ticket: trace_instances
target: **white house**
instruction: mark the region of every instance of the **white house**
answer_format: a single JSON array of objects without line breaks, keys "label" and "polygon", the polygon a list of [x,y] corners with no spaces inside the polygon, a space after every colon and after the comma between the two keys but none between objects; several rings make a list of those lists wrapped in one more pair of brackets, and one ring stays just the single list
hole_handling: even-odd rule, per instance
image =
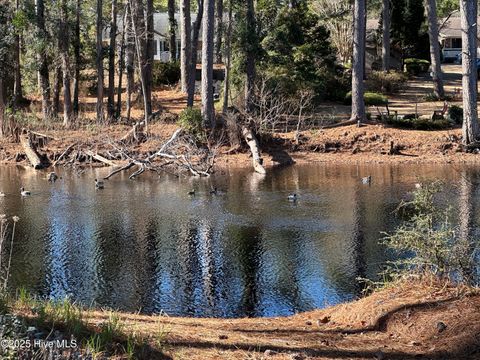
[{"label": "white house", "polygon": [[[462,48],[462,41],[461,20],[458,13],[453,16],[447,19],[445,19],[441,22],[441,26],[439,31],[440,41],[442,45],[442,53],[444,61],[455,61],[457,57],[461,52]],[[477,38],[480,34],[480,26],[477,30]]]},{"label": "white house", "polygon": [[[154,60],[165,62],[170,61],[169,36],[169,21],[167,13],[154,13]],[[177,23],[176,36],[176,58],[179,59],[180,55],[180,39],[181,35],[180,22],[180,17],[178,13],[174,15]],[[121,36],[123,27],[123,19],[120,17],[117,22],[118,24],[118,33],[119,41]],[[197,54],[197,58],[201,59],[201,31],[200,29],[199,40],[199,45]],[[109,28],[105,28],[103,38],[104,42],[109,40]],[[196,18],[196,14],[192,14],[191,17],[192,25]]]}]

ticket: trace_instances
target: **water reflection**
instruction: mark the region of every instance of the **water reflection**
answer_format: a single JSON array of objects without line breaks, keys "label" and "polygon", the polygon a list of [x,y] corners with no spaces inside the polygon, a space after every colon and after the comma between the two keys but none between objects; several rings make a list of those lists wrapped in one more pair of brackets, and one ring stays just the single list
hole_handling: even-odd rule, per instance
[{"label": "water reflection", "polygon": [[[279,169],[265,176],[242,170],[223,171],[208,179],[180,179],[163,175],[159,178],[144,176],[135,182],[122,175],[107,182],[104,190],[95,190],[93,179],[106,174],[107,169],[99,169],[80,175],[61,173],[62,178],[51,186],[42,174],[29,169],[6,167],[0,169],[0,190],[8,195],[0,201],[0,213],[21,216],[14,250],[12,286],[22,286],[50,298],[71,297],[87,305],[109,306],[118,309],[151,313],[165,312],[174,315],[229,317],[286,315],[348,300],[360,293],[357,277],[375,277],[386,256],[378,242],[382,231],[392,230],[396,223],[393,212],[399,201],[419,180],[440,178],[452,185],[446,196],[461,207],[460,225],[466,235],[479,223],[474,211],[478,198],[475,182],[476,170],[466,168],[458,172],[447,166],[346,166],[314,165]],[[31,198],[21,198],[18,191],[22,185],[32,191]],[[371,186],[362,185],[359,179],[370,174],[373,180]],[[287,202],[289,192],[300,194],[297,203]],[[218,195],[208,194],[212,186],[219,187]],[[188,197],[187,191],[196,188],[196,197]]]}]

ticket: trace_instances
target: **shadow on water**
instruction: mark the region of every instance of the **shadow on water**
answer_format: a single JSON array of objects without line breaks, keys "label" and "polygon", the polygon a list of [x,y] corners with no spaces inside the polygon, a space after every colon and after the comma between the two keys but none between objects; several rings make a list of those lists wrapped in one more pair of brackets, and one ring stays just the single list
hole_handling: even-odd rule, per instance
[{"label": "shadow on water", "polygon": [[[146,176],[131,182],[123,174],[107,182],[104,190],[95,190],[93,179],[105,175],[109,169],[95,169],[80,175],[64,172],[54,185],[47,183],[44,173],[13,167],[4,167],[0,173],[0,190],[7,194],[0,201],[0,212],[21,217],[14,247],[12,287],[23,287],[49,298],[69,297],[88,305],[106,306],[128,311],[193,316],[229,317],[286,315],[334,304],[354,298],[362,292],[357,277],[375,277],[388,255],[378,243],[382,232],[391,230],[399,223],[393,212],[399,202],[419,181],[442,179],[449,185],[444,197],[460,207],[459,224],[465,234],[473,233],[479,220],[474,210],[479,199],[476,189],[478,172],[467,167],[455,172],[448,166],[385,165],[367,166],[337,166],[320,164],[276,169],[266,176],[252,173],[248,170],[224,170],[208,179],[181,179],[165,176],[159,178]],[[22,185],[33,193],[30,198],[22,198],[18,192]],[[288,202],[287,194],[298,193],[298,202]],[[372,183],[364,186],[359,179],[372,175]],[[209,194],[213,185],[219,189],[218,194]],[[193,187],[196,191],[195,197],[186,194]]]}]

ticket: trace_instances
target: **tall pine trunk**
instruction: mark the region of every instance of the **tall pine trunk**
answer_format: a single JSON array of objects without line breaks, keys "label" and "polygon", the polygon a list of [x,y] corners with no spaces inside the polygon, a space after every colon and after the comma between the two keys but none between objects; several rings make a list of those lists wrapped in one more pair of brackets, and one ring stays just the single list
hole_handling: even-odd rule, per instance
[{"label": "tall pine trunk", "polygon": [[74,31],[75,35],[73,44],[74,48],[74,68],[73,91],[73,113],[76,118],[79,112],[79,96],[80,74],[80,54],[81,50],[80,33],[80,26],[81,4],[81,0],[76,0],[76,8],[75,27]]},{"label": "tall pine trunk", "polygon": [[175,0],[168,0],[168,8],[169,30],[169,39],[170,57],[170,61],[176,61],[177,57],[176,40],[176,30],[177,26],[175,18]]},{"label": "tall pine trunk", "polygon": [[126,5],[124,9],[122,31],[120,47],[120,52],[118,56],[118,74],[119,74],[117,90],[117,99],[115,115],[116,118],[119,119],[121,115],[122,103],[122,84],[125,67],[125,60],[126,38],[126,34],[128,18],[128,10],[127,12],[128,5]]},{"label": "tall pine trunk", "polygon": [[[249,112],[253,111],[255,83],[256,71],[255,66],[256,48],[255,44],[247,44],[249,45],[246,50],[246,70],[245,93],[245,110]],[[251,39],[256,39],[256,30],[255,19],[254,4],[253,0],[246,0],[247,9],[246,14],[246,26],[247,36]]]},{"label": "tall pine trunk", "polygon": [[205,127],[209,128],[214,128],[215,124],[213,90],[213,62],[214,42],[215,0],[204,0],[204,9],[202,32],[202,71],[201,84],[202,106],[202,115]]},{"label": "tall pine trunk", "polygon": [[225,44],[225,55],[226,59],[225,72],[224,84],[223,97],[223,113],[227,113],[226,112],[228,108],[229,94],[230,81],[231,61],[231,39],[233,22],[232,11],[233,11],[232,6],[232,0],[229,1],[228,17],[227,21],[228,23]]},{"label": "tall pine trunk", "polygon": [[182,92],[187,92],[189,83],[188,79],[190,71],[191,49],[191,25],[190,4],[190,0],[181,0],[180,9],[180,28],[181,26],[180,34],[181,38],[180,59],[181,81],[181,88]]},{"label": "tall pine trunk", "polygon": [[69,32],[68,13],[67,0],[62,0],[61,7],[61,14],[62,18],[61,23],[60,48],[60,52],[62,61],[63,87],[63,102],[64,106],[63,117],[63,124],[67,127],[71,126],[72,122],[72,113],[73,113],[71,97],[71,90],[70,71],[69,48]]},{"label": "tall pine trunk", "polygon": [[112,0],[111,5],[111,13],[110,34],[110,38],[108,58],[108,92],[107,107],[108,121],[111,122],[115,117],[115,102],[114,98],[115,92],[115,57],[116,45],[117,23],[117,0]]},{"label": "tall pine trunk", "polygon": [[143,98],[144,110],[144,116],[145,130],[148,131],[149,108],[148,92],[147,88],[146,69],[146,22],[144,17],[143,0],[131,0],[131,7],[133,36],[135,41],[135,46],[141,85]]},{"label": "tall pine trunk", "polygon": [[[41,45],[37,54],[37,59],[39,67],[38,72],[39,82],[41,90],[42,96],[42,116],[45,121],[50,115],[50,87],[49,76],[48,63],[45,46]],[[41,39],[42,43],[46,43],[47,39],[47,34],[45,26],[45,21],[44,12],[45,14],[44,0],[36,0],[36,24],[39,35]]]},{"label": "tall pine trunk", "polygon": [[222,61],[222,49],[223,29],[224,25],[223,24],[223,11],[224,13],[223,4],[223,0],[216,0],[215,26],[215,61],[220,64]]},{"label": "tall pine trunk", "polygon": [[152,89],[153,85],[152,74],[154,55],[154,13],[153,0],[146,0],[146,51],[145,74],[145,79],[146,83],[145,85],[147,104],[147,112],[148,116],[152,116]]},{"label": "tall pine trunk", "polygon": [[443,76],[441,66],[440,50],[439,41],[438,21],[437,14],[437,7],[436,0],[426,0],[426,7],[428,22],[429,29],[430,51],[432,74],[434,88],[434,92],[436,96],[442,99],[445,97],[443,82]]},{"label": "tall pine trunk", "polygon": [[[15,49],[14,58],[14,97],[13,101],[15,106],[18,106],[23,99],[23,94],[21,74],[21,66],[20,57],[21,49],[20,34],[16,32],[14,39],[14,45]],[[19,12],[19,0],[16,0],[16,11]]]},{"label": "tall pine trunk", "polygon": [[365,39],[366,23],[365,19],[366,7],[365,0],[355,0],[354,7],[354,24],[353,47],[352,72],[352,108],[351,119],[359,122],[360,124],[366,117],[365,111],[364,94],[364,80],[365,44]]},{"label": "tall pine trunk", "polygon": [[97,101],[96,105],[97,123],[104,123],[103,97],[104,95],[104,79],[103,56],[102,31],[103,31],[103,15],[102,11],[103,5],[103,0],[97,0],[96,35],[96,59],[97,81]]},{"label": "tall pine trunk", "polygon": [[126,114],[127,120],[130,120],[131,112],[132,105],[131,100],[134,84],[134,52],[135,42],[134,35],[132,27],[132,8],[128,0],[127,0],[126,9],[125,33],[126,39],[126,70],[127,74],[126,93]]},{"label": "tall pine trunk", "polygon": [[382,15],[382,71],[390,71],[390,29],[391,19],[390,0],[383,0]]},{"label": "tall pine trunk", "polygon": [[188,80],[187,93],[187,106],[192,107],[194,103],[195,90],[196,76],[197,58],[198,48],[199,42],[200,30],[202,24],[204,5],[204,0],[198,0],[198,10],[196,19],[194,23],[193,33],[191,41],[191,52],[190,56]]},{"label": "tall pine trunk", "polygon": [[62,76],[62,67],[60,62],[56,63],[55,63],[53,83],[52,94],[52,102],[51,113],[53,117],[57,117],[58,114],[60,110],[59,108],[60,104],[60,93],[62,86],[63,79]]},{"label": "tall pine trunk", "polygon": [[462,128],[463,140],[464,145],[470,144],[478,140],[479,136],[478,111],[477,108],[477,69],[476,65],[477,53],[477,16],[478,6],[476,0],[460,0],[460,10],[462,34],[462,78],[463,100],[463,124]]}]

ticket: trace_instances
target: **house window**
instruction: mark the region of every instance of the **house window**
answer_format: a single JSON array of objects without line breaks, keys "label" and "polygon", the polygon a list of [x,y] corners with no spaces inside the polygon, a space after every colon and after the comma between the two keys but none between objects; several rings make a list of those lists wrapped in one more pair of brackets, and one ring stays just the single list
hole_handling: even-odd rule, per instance
[{"label": "house window", "polygon": [[462,48],[462,39],[460,38],[453,38],[452,41],[452,46],[450,47],[455,48]]},{"label": "house window", "polygon": [[156,40],[154,40],[154,55],[158,55],[158,41]]}]

